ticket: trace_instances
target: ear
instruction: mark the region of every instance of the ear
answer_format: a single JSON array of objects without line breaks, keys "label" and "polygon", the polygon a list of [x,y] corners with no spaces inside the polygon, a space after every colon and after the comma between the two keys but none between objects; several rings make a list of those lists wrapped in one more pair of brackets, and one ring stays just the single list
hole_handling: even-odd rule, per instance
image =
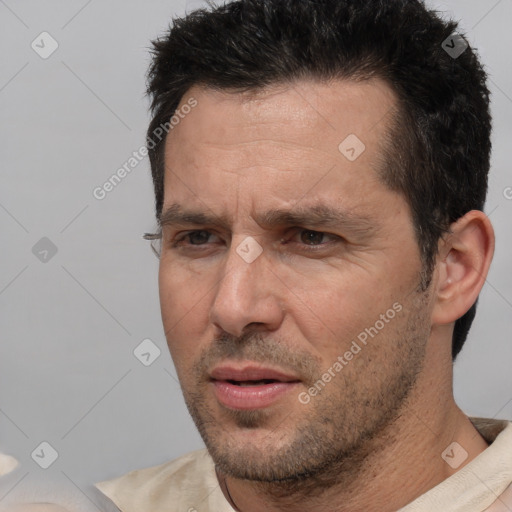
[{"label": "ear", "polygon": [[443,325],[454,322],[466,313],[475,302],[485,282],[494,252],[495,241],[494,230],[487,216],[482,211],[472,210],[451,225],[449,234],[442,239],[439,245],[438,260],[436,267],[437,274],[435,303],[432,315],[432,324]]}]

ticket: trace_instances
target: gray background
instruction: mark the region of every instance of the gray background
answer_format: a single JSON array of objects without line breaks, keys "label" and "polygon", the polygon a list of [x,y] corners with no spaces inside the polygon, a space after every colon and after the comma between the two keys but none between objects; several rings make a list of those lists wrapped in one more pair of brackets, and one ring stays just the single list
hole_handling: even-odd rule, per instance
[{"label": "gray background", "polygon": [[[1,156],[0,225],[1,240],[0,291],[1,352],[0,363],[0,449],[20,459],[20,468],[0,481],[0,504],[27,494],[42,500],[57,489],[62,503],[72,500],[95,511],[90,482],[111,478],[132,469],[158,464],[203,445],[184,405],[161,327],[157,288],[157,260],[140,235],[155,228],[149,163],[146,157],[104,200],[96,200],[91,191],[101,185],[143,145],[148,118],[144,87],[149,42],[165,29],[172,17],[198,6],[203,2],[94,0],[0,0],[0,138]],[[457,18],[478,50],[491,76],[494,123],[494,154],[487,209],[497,233],[497,250],[490,275],[481,296],[479,312],[467,344],[455,367],[455,392],[459,405],[470,415],[512,419],[512,343],[511,200],[507,200],[503,191],[512,186],[512,173],[509,166],[512,123],[512,30],[512,0],[429,2]],[[48,31],[60,46],[48,59],[42,59],[30,46],[42,31]],[[161,349],[161,356],[146,368],[132,351],[147,337]],[[60,454],[48,470],[41,469],[30,455],[45,440]],[[57,253],[42,263],[32,252],[33,246],[45,236],[57,247]]]}]

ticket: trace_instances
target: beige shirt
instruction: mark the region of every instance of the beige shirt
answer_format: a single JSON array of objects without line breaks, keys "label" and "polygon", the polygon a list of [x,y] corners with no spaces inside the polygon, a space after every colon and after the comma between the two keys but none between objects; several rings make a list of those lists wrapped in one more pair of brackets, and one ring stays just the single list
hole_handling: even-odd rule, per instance
[{"label": "beige shirt", "polygon": [[[156,512],[160,511],[207,512],[233,512],[234,510],[226,500],[218,483],[213,462],[207,451],[203,449],[188,454],[166,464],[132,472],[114,480],[98,483],[97,487],[117,505],[122,512]],[[403,508],[398,512],[512,512],[512,423],[507,421],[471,418],[474,425],[490,446],[460,470]]]}]

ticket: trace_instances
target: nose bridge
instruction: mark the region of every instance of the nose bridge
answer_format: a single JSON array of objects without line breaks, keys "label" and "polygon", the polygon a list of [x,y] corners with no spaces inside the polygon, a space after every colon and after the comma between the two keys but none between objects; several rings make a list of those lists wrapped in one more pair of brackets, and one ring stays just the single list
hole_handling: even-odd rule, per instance
[{"label": "nose bridge", "polygon": [[277,290],[272,288],[269,278],[268,264],[262,247],[252,237],[246,237],[240,242],[233,243],[227,256],[222,275],[218,282],[216,292],[211,311],[211,321],[222,329],[234,335],[239,336],[247,325],[254,323],[264,324],[270,329],[275,329],[280,323],[281,310],[277,294]]}]

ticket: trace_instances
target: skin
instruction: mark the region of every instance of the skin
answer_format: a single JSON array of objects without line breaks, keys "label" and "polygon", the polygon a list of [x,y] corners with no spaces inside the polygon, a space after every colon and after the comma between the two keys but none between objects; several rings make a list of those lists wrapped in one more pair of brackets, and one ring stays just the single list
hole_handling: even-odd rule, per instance
[{"label": "skin", "polygon": [[[440,456],[447,446],[455,440],[469,453],[461,468],[488,446],[453,400],[451,346],[454,321],[472,306],[484,282],[492,257],[495,236],[484,213],[472,211],[452,226],[452,234],[441,241],[431,285],[425,292],[419,288],[422,264],[407,201],[382,183],[377,174],[388,118],[397,104],[393,91],[382,81],[322,83],[306,80],[247,94],[220,92],[193,86],[181,103],[193,96],[198,104],[170,133],[166,139],[164,212],[177,205],[184,210],[204,213],[212,219],[182,222],[169,215],[162,226],[163,238],[159,277],[161,309],[166,336],[190,412],[218,468],[221,485],[226,481],[236,507],[242,511],[395,511],[456,472]],[[254,361],[292,373],[301,380],[296,390],[262,411],[234,411],[218,403],[207,375],[217,363]],[[298,401],[298,393],[307,391],[350,347],[357,335],[373,325],[397,302],[402,308],[307,405]],[[351,220],[324,227],[305,220],[299,224],[263,224],[262,214],[274,209],[307,212],[316,205],[340,210]],[[353,163],[342,155],[337,146],[351,133],[364,142],[366,149]],[[245,237],[253,237],[264,251],[250,264],[235,252]]]}]

